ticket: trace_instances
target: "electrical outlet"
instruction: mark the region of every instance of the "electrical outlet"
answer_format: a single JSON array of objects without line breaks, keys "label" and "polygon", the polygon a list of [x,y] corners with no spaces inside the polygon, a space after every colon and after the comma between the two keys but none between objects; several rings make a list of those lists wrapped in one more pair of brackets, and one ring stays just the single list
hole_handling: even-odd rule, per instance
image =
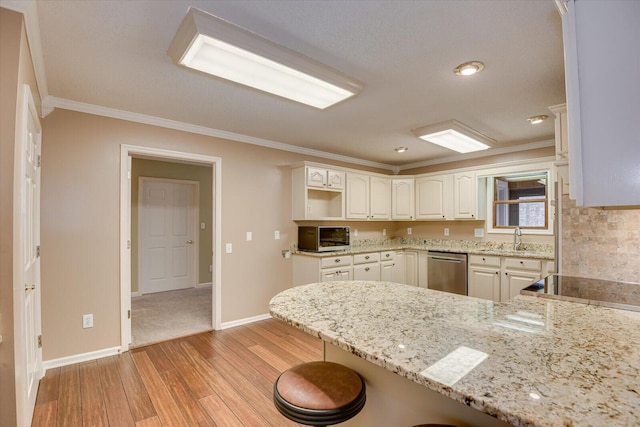
[{"label": "electrical outlet", "polygon": [[82,316],[83,324],[83,328],[92,328],[93,326],[93,314],[86,314]]},{"label": "electrical outlet", "polygon": [[407,234],[410,235],[412,234],[412,229],[410,228],[407,229]]},{"label": "electrical outlet", "polygon": [[484,229],[482,228],[477,228],[475,229],[474,230],[474,236],[477,237],[484,237]]},{"label": "electrical outlet", "polygon": [[357,237],[358,235],[358,230],[356,229],[354,229],[353,233],[354,237]]},{"label": "electrical outlet", "polygon": [[444,228],[444,234],[445,236],[449,236],[450,232],[449,234],[450,231],[448,227],[446,228]]},{"label": "electrical outlet", "polygon": [[277,229],[275,232],[274,230],[274,238],[275,240],[279,240],[280,238],[280,233]]},{"label": "electrical outlet", "polygon": [[382,230],[382,235],[385,236],[387,235],[387,230],[385,229]]}]

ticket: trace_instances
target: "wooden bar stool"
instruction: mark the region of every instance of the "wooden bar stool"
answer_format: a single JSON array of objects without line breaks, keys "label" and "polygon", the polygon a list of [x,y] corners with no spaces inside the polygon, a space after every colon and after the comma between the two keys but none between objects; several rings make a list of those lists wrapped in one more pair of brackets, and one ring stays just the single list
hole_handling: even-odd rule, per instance
[{"label": "wooden bar stool", "polygon": [[301,364],[283,372],[274,383],[274,404],[281,414],[290,419],[301,424],[315,426],[326,426],[338,424],[350,419],[359,413],[364,406],[366,399],[365,383],[359,374],[347,367],[336,363],[320,361]]}]

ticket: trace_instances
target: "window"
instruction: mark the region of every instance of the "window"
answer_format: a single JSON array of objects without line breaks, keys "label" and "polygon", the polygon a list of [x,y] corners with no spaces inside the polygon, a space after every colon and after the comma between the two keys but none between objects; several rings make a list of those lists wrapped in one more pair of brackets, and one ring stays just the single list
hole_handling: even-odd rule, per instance
[{"label": "window", "polygon": [[504,229],[513,228],[517,226],[524,229],[548,229],[548,197],[547,184],[549,180],[548,172],[538,172],[534,173],[507,175],[494,178],[493,217],[493,229]]}]

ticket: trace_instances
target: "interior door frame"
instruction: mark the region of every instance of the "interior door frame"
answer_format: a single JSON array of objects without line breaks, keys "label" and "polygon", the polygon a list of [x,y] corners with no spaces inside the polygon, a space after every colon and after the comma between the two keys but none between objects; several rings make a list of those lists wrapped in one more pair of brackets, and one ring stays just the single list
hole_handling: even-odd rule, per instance
[{"label": "interior door frame", "polygon": [[200,206],[199,195],[200,197],[200,185],[199,181],[143,176],[138,176],[138,235],[137,239],[138,243],[138,292],[143,295],[142,278],[142,268],[141,270],[143,249],[141,243],[143,238],[142,227],[143,207],[143,186],[145,183],[158,182],[193,186],[193,194],[196,205],[192,227],[193,240],[195,241],[194,250],[194,258],[190,264],[190,268],[193,270],[194,288],[199,286],[199,249],[200,239],[198,238]]},{"label": "interior door frame", "polygon": [[214,267],[213,277],[212,308],[213,329],[221,330],[221,314],[222,242],[221,232],[222,228],[222,159],[218,157],[149,147],[121,144],[120,178],[120,251],[121,345],[120,352],[128,351],[131,340],[131,324],[130,320],[131,298],[131,163],[132,157],[136,157],[166,161],[171,161],[202,166],[212,166],[212,173],[213,205],[211,222],[215,226],[211,227],[213,247],[212,263]]}]

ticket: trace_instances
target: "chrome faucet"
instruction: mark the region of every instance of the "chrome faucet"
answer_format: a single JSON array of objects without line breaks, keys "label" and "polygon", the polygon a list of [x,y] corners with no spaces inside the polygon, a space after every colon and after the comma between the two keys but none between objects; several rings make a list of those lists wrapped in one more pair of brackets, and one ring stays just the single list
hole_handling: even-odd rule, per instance
[{"label": "chrome faucet", "polygon": [[514,251],[518,250],[522,244],[521,235],[522,237],[522,232],[519,226],[516,226],[514,230]]}]

